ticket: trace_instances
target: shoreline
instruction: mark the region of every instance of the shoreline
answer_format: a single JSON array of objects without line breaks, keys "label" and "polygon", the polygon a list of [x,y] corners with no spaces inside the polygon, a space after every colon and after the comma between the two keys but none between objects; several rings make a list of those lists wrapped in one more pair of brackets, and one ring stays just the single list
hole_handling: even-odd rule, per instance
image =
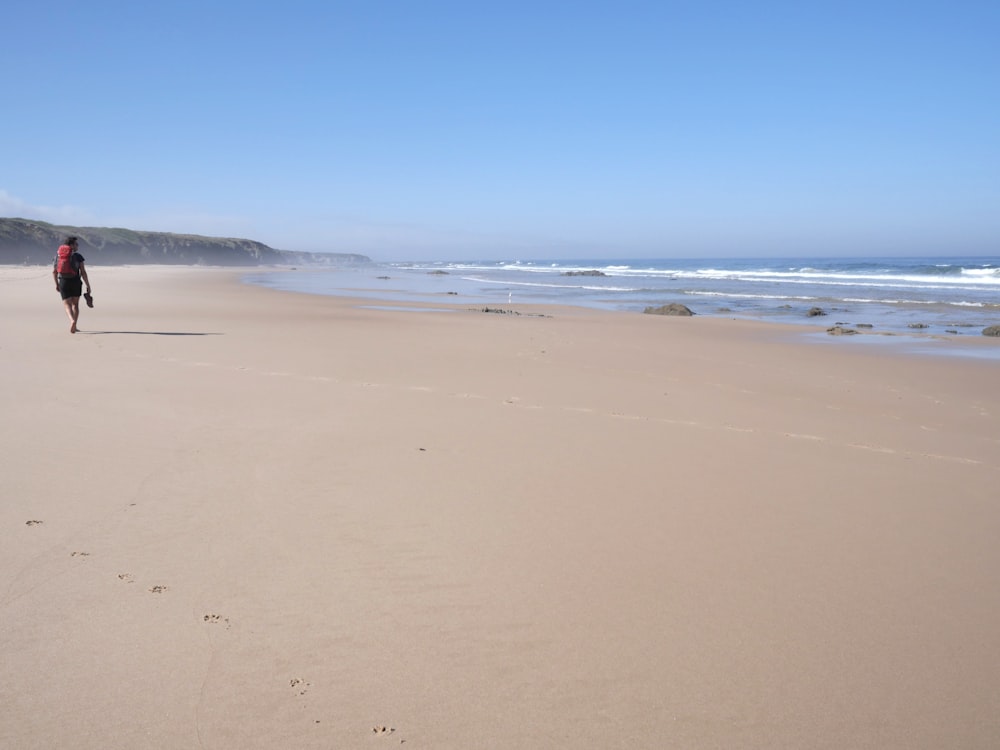
[{"label": "shoreline", "polygon": [[1000,279],[988,263],[975,262],[967,274],[960,262],[878,259],[868,262],[807,259],[707,259],[703,261],[673,260],[598,262],[602,270],[582,271],[581,261],[508,263],[480,262],[445,262],[414,264],[387,264],[313,272],[306,268],[278,270],[247,275],[252,282],[286,290],[411,301],[431,301],[453,295],[452,299],[475,304],[534,303],[574,304],[594,309],[638,312],[670,302],[683,302],[697,314],[808,325],[815,309],[822,311],[831,325],[870,327],[882,332],[908,334],[917,330],[957,337],[977,334],[997,320],[996,285]]},{"label": "shoreline", "polygon": [[808,345],[797,326],[702,317],[676,318],[537,304],[520,316],[369,309],[365,300],[270,290],[239,281],[245,270],[134,266],[90,269],[95,301],[72,336],[46,270],[0,270],[2,403],[0,501],[0,745],[13,748],[357,747],[373,741],[427,748],[592,747],[988,747],[1000,744],[1000,594],[996,589],[1000,413],[995,362],[912,354],[889,347]]},{"label": "shoreline", "polygon": [[[1000,339],[969,333],[959,335],[937,332],[876,330],[835,320],[836,314],[814,319],[790,321],[718,312],[714,314],[696,313],[691,319],[709,320],[757,325],[779,331],[805,345],[828,345],[849,349],[876,348],[885,354],[992,362],[1000,362]],[[358,309],[397,313],[436,312],[482,312],[485,307],[491,313],[509,310],[513,316],[546,316],[571,313],[580,314],[590,313],[629,316],[653,317],[639,311],[614,310],[562,303],[539,302],[533,303],[459,302],[446,293],[436,300],[402,300],[390,291],[373,287],[366,290],[343,290],[339,293],[281,289],[248,280],[254,274],[294,270],[330,272],[326,269],[249,268],[245,267],[163,265],[137,264],[131,265],[101,267],[102,272],[142,271],[169,274],[206,273],[232,277],[237,283],[275,293],[334,299]],[[2,274],[7,271],[15,278],[49,277],[49,266],[0,265],[0,280],[6,280]],[[837,326],[853,332],[846,335],[831,335],[830,330]]]},{"label": "shoreline", "polygon": [[[500,299],[496,295],[454,291],[453,285],[463,288],[463,279],[446,275],[429,282],[418,277],[400,278],[384,276],[365,278],[363,283],[359,282],[357,269],[341,270],[298,268],[248,271],[243,282],[271,289],[324,296],[335,296],[358,301],[367,300],[375,308],[405,310],[434,306],[463,309],[473,306],[515,310],[524,308],[575,307],[592,310],[630,314],[643,314],[642,309],[619,309],[612,305],[557,300],[527,301],[513,295],[508,299]],[[990,348],[979,341],[987,324],[958,322],[944,327],[912,322],[915,312],[899,310],[876,315],[877,320],[887,319],[895,324],[878,323],[873,327],[865,315],[835,307],[825,310],[820,316],[796,315],[788,311],[761,310],[754,313],[724,308],[706,310],[703,306],[695,305],[692,309],[696,317],[741,320],[793,327],[800,332],[819,326],[824,332],[836,328],[846,331],[846,336],[869,342],[878,341],[897,347],[915,349],[923,353],[950,356],[968,356],[1000,360],[1000,345]],[[961,342],[927,350],[927,345],[938,341]],[[340,277],[340,283],[313,281],[324,278]],[[383,279],[386,286],[378,287],[376,279]],[[432,288],[448,284],[448,291]]]}]

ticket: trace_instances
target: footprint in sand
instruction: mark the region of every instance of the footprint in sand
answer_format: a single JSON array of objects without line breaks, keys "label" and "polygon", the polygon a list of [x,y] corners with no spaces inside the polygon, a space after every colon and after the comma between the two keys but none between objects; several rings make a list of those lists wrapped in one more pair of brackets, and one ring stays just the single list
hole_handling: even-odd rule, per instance
[{"label": "footprint in sand", "polygon": [[206,614],[202,617],[204,622],[213,624],[224,623],[227,630],[229,629],[230,625],[229,619],[216,614]]},{"label": "footprint in sand", "polygon": [[292,678],[290,681],[290,687],[297,690],[299,695],[303,695],[307,693],[307,689],[312,684],[299,678]]},{"label": "footprint in sand", "polygon": [[128,583],[134,583],[134,577],[129,573],[123,573],[118,575],[118,579],[122,581]]},{"label": "footprint in sand", "polygon": [[71,553],[72,558],[73,557],[81,556],[83,557],[90,556],[90,552],[76,551],[75,551]]},{"label": "footprint in sand", "polygon": [[154,593],[162,593],[168,590],[168,586],[159,585],[155,585],[149,589],[149,592]]},{"label": "footprint in sand", "polygon": [[34,526],[43,524],[44,522],[40,520],[30,520],[26,521],[26,526]]}]

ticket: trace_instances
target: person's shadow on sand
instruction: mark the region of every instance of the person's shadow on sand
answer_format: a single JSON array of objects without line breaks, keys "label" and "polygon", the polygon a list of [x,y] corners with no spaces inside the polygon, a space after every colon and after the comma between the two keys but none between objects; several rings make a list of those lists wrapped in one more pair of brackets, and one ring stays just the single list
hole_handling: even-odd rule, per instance
[{"label": "person's shadow on sand", "polygon": [[154,331],[86,331],[78,330],[78,333],[93,335],[146,335],[169,336],[210,336],[223,335],[222,333],[214,332],[176,332]]}]

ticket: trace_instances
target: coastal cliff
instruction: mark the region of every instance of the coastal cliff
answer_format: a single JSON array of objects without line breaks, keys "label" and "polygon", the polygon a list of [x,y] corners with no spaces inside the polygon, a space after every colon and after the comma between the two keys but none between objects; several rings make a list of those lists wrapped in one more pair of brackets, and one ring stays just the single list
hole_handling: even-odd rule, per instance
[{"label": "coastal cliff", "polygon": [[59,226],[40,221],[17,218],[0,218],[0,264],[23,265],[50,264],[57,248],[68,235],[78,235],[80,252],[91,263],[97,265],[130,265],[143,264],[244,266],[276,265],[350,265],[367,263],[371,260],[364,255],[335,253],[312,253],[277,250],[255,240],[141,231],[117,228]]}]

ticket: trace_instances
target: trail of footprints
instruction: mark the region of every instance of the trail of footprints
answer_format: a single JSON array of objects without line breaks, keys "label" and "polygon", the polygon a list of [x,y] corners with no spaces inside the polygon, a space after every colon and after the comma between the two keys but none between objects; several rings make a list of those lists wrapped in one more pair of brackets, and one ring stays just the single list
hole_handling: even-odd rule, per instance
[{"label": "trail of footprints", "polygon": [[[203,614],[201,620],[205,625],[220,626],[226,630],[230,630],[231,624],[229,617],[213,612]],[[296,677],[289,680],[289,686],[297,696],[304,696],[308,693],[311,683],[301,678]],[[136,578],[131,572],[122,572],[117,574],[117,579],[122,583],[128,585],[136,583]],[[171,590],[169,586],[161,584],[154,584],[146,590],[151,594],[164,594]],[[371,730],[377,734],[386,734],[395,732],[394,728],[376,724]],[[70,557],[83,559],[91,557],[91,552],[83,550],[74,550],[68,553]],[[43,525],[44,521],[36,519],[31,519],[25,522],[27,526],[32,527]],[[321,719],[313,719],[315,725],[321,724]],[[406,740],[400,740],[401,744]]]},{"label": "trail of footprints", "polygon": [[[210,612],[203,615],[201,619],[206,625],[221,626],[230,631],[231,623],[229,618],[214,612]],[[312,683],[304,679],[296,677],[289,680],[289,686],[297,696],[306,696]],[[135,576],[129,572],[117,573],[118,580],[125,584],[132,584],[136,582]],[[376,734],[389,734],[395,732],[395,728],[381,725],[372,726],[372,732]],[[154,594],[162,594],[169,591],[169,586],[157,584],[148,588],[148,592]],[[91,557],[91,552],[76,550],[69,553],[71,557],[78,558]],[[27,522],[29,526],[38,525],[43,521],[34,520]],[[315,719],[313,724],[320,725],[322,720]],[[399,742],[404,743],[405,739]]]}]

